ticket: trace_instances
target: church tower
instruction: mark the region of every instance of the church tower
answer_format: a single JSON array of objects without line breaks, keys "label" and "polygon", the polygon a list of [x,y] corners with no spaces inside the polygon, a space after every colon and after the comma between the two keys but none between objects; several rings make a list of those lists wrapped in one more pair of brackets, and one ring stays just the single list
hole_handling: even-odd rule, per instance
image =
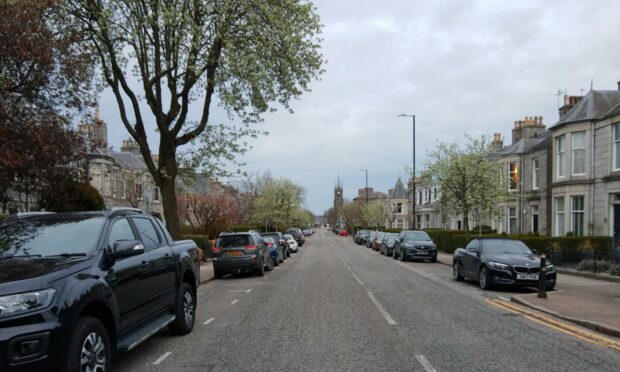
[{"label": "church tower", "polygon": [[342,211],[344,204],[344,200],[342,184],[338,176],[338,178],[334,191],[334,203],[333,207],[337,220],[338,224],[340,224],[342,217]]}]

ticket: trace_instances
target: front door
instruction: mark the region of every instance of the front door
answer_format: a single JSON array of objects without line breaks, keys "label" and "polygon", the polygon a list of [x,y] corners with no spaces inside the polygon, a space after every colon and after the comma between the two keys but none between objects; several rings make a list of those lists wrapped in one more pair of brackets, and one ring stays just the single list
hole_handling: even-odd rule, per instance
[{"label": "front door", "polygon": [[620,204],[613,204],[613,230],[614,248],[618,248],[618,247],[620,243]]}]

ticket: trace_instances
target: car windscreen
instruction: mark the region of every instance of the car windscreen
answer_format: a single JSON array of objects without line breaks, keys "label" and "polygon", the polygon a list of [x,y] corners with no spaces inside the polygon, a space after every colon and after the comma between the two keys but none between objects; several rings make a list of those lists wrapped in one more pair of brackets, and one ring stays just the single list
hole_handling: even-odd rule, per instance
[{"label": "car windscreen", "polygon": [[405,235],[405,240],[412,241],[430,241],[432,240],[428,234],[426,232],[422,231],[407,231]]},{"label": "car windscreen", "polygon": [[532,254],[532,251],[522,242],[518,240],[502,239],[482,239],[482,251],[485,253],[499,253],[522,254]]},{"label": "car windscreen", "polygon": [[289,234],[285,235],[284,234],[284,238],[287,240],[294,240],[293,236],[291,235],[287,235]]},{"label": "car windscreen", "polygon": [[224,236],[220,237],[216,243],[217,247],[225,248],[236,247],[243,247],[251,244],[250,235],[231,235],[229,236]]},{"label": "car windscreen", "polygon": [[67,217],[55,217],[19,219],[0,225],[0,257],[23,256],[51,256],[63,254],[88,254],[95,246],[101,234],[105,221],[104,217],[83,216]]},{"label": "car windscreen", "polygon": [[280,235],[278,234],[263,234],[263,239],[264,237],[266,241],[266,238],[272,238],[276,240],[279,240],[280,239]]}]

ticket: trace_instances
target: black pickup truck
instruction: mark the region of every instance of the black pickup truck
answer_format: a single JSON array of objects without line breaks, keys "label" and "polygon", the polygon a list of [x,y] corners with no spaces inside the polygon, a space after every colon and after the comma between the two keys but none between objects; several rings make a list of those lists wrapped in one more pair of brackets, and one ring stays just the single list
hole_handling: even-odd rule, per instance
[{"label": "black pickup truck", "polygon": [[193,241],[174,241],[158,219],[134,209],[118,209],[96,212],[58,213],[11,216],[0,226],[0,371],[110,371],[112,359],[117,353],[128,351],[167,325],[173,334],[186,334],[192,331],[195,319],[196,295],[200,277],[198,248]]}]

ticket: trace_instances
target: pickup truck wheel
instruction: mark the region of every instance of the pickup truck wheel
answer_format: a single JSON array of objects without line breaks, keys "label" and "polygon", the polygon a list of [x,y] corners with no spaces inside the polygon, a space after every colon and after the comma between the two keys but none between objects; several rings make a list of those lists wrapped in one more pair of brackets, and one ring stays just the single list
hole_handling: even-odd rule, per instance
[{"label": "pickup truck wheel", "polygon": [[193,328],[195,320],[195,315],[196,303],[195,294],[191,286],[187,283],[182,283],[179,292],[176,303],[175,320],[170,324],[169,328],[172,333],[178,335],[182,335],[190,333]]},{"label": "pickup truck wheel", "polygon": [[220,271],[214,271],[214,278],[217,279],[222,279],[224,275],[224,273]]},{"label": "pickup truck wheel", "polygon": [[460,270],[458,266],[458,262],[456,261],[454,261],[453,266],[453,280],[458,281],[463,281],[464,279],[465,278],[461,275]]},{"label": "pickup truck wheel", "polygon": [[67,357],[67,362],[63,370],[67,372],[74,371],[99,371],[103,372],[110,371],[112,358],[111,351],[111,345],[107,330],[103,324],[99,319],[92,317],[82,317],[78,321],[71,336]]}]

